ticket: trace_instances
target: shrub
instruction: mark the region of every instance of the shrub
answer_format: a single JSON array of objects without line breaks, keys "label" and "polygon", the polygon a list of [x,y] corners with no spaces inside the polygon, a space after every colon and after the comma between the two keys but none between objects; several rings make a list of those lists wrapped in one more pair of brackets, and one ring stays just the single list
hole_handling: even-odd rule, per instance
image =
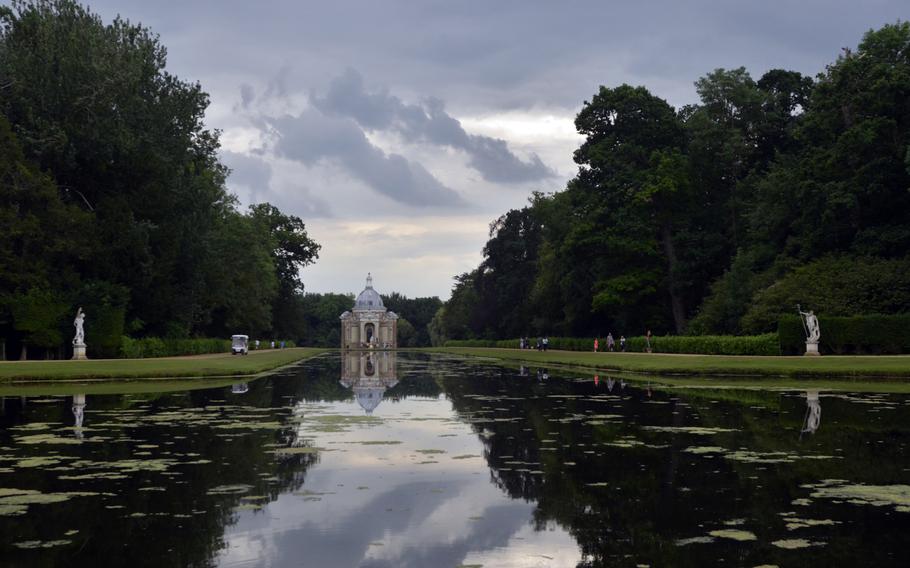
[{"label": "shrub", "polygon": [[[753,336],[655,336],[651,338],[652,353],[673,353],[723,355],[780,355],[778,334],[771,333]],[[593,351],[593,338],[576,338],[556,337],[549,340],[550,349],[577,351]],[[448,347],[476,347],[519,348],[519,339],[508,340],[451,340],[444,343]],[[647,342],[643,336],[627,338],[626,350],[632,352],[645,352]],[[598,338],[600,351],[605,351],[607,343],[605,338]],[[619,350],[619,338],[614,338],[616,342],[616,350]],[[531,338],[532,346],[536,344],[536,338]]]},{"label": "shrub", "polygon": [[[819,349],[824,354],[910,354],[910,315],[903,315],[871,315],[842,317],[830,316],[818,316],[821,335]],[[793,316],[785,316],[780,319],[778,329],[781,351],[786,354],[800,355],[805,352],[805,333],[800,318]]]},{"label": "shrub", "polygon": [[202,338],[190,339],[165,339],[154,337],[135,339],[125,336],[121,340],[120,355],[124,358],[147,358],[229,352],[231,347],[231,341],[223,339]]},{"label": "shrub", "polygon": [[829,316],[852,316],[860,314],[899,314],[906,311],[910,305],[910,258],[884,260],[875,258],[843,256],[819,259],[796,269],[766,288],[756,293],[748,310],[742,319],[742,329],[748,333],[771,331],[784,315],[795,314],[797,304]]}]

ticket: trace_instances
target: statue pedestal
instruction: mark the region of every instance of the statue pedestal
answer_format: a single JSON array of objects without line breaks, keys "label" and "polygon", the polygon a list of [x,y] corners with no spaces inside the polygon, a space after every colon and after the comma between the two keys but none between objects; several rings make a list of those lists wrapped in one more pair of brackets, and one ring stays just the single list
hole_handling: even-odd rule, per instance
[{"label": "statue pedestal", "polygon": [[74,344],[74,352],[71,360],[87,360],[86,351],[86,344]]},{"label": "statue pedestal", "polygon": [[806,342],[806,351],[805,356],[820,356],[820,353],[818,349],[818,342]]}]

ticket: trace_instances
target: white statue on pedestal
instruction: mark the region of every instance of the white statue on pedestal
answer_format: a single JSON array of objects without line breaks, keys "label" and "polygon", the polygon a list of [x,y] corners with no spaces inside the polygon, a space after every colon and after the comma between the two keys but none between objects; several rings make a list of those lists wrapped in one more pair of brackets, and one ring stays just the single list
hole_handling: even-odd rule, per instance
[{"label": "white statue on pedestal", "polygon": [[812,310],[805,312],[801,310],[799,305],[797,305],[798,312],[803,319],[805,330],[807,335],[806,344],[807,350],[806,355],[819,355],[818,346],[820,338],[820,327],[817,317]]},{"label": "white statue on pedestal", "polygon": [[74,351],[72,359],[75,360],[82,360],[87,359],[86,352],[85,338],[83,325],[85,318],[85,314],[80,306],[77,312],[76,316],[74,320],[75,334],[73,341]]}]

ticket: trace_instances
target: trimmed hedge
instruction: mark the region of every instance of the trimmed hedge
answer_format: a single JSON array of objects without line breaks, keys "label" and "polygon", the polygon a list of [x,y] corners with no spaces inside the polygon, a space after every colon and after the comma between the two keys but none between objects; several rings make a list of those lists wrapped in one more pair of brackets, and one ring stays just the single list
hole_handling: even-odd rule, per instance
[{"label": "trimmed hedge", "polygon": [[165,339],[154,337],[134,339],[124,335],[121,342],[120,355],[124,358],[147,358],[229,352],[231,348],[231,340],[206,338],[196,339]]},{"label": "trimmed hedge", "polygon": [[[822,354],[854,354],[863,355],[906,354],[910,353],[910,313],[901,315],[873,315],[838,317],[818,316],[821,335],[819,349]],[[778,332],[782,354],[799,355],[805,352],[805,332],[799,316],[786,316],[779,319]]]},{"label": "trimmed hedge", "polygon": [[[231,340],[214,338],[178,339],[165,339],[154,337],[135,339],[123,335],[120,350],[120,358],[146,358],[179,356],[229,352],[231,348]],[[296,347],[295,342],[287,340],[284,348],[291,348]],[[260,349],[269,349],[269,342],[261,340]],[[250,351],[255,349],[254,342],[250,340]],[[276,341],[276,349],[280,342]]]},{"label": "trimmed hedge", "polygon": [[[651,341],[652,352],[658,353],[698,354],[713,355],[780,355],[778,334],[771,333],[761,335],[749,336],[652,336]],[[549,339],[549,349],[576,351],[593,351],[593,338],[575,338],[555,337]],[[519,339],[508,340],[450,340],[445,343],[445,347],[472,347],[519,348]],[[643,336],[627,338],[626,350],[632,352],[646,352],[646,342]],[[606,338],[598,338],[600,352],[606,350]],[[619,350],[618,338],[613,338],[617,341],[615,350]],[[531,338],[532,345],[536,345],[536,338]]]}]

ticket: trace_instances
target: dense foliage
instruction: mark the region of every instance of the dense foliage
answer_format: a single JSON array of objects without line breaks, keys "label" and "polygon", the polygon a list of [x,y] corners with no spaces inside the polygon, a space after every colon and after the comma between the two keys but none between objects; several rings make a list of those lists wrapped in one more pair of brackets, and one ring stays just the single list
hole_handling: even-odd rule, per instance
[{"label": "dense foliage", "polygon": [[779,318],[799,304],[827,315],[910,312],[910,57],[910,23],[902,22],[867,33],[856,50],[846,50],[814,80],[792,71],[770,70],[756,82],[744,68],[715,70],[695,82],[700,103],[676,110],[643,87],[603,87],[583,106],[574,123],[585,139],[574,158],[580,169],[564,190],[551,194],[534,193],[527,208],[510,211],[492,223],[481,266],[457,277],[451,298],[433,319],[429,333],[437,344],[449,339],[493,339],[532,334],[576,336],[663,334],[760,334],[775,331]]},{"label": "dense foliage", "polygon": [[[819,316],[819,324],[822,331],[819,348],[822,354],[851,354],[870,355],[893,354],[910,354],[910,314],[902,315],[875,315],[842,317],[832,316]],[[784,316],[779,323],[780,344],[782,353],[797,355],[805,352],[805,334],[801,320],[795,316]]]},{"label": "dense foliage", "polygon": [[235,333],[295,338],[303,288],[297,272],[317,258],[319,246],[308,237],[302,220],[264,203],[239,212],[235,198],[225,190],[226,169],[218,160],[218,133],[205,128],[202,118],[210,100],[199,84],[184,81],[165,71],[166,51],[151,30],[118,18],[109,24],[71,0],[16,2],[0,9],[0,341],[25,355],[30,347],[61,356],[72,333],[72,316],[80,305],[86,310],[86,340],[94,356],[117,355],[122,335],[185,338],[195,336],[225,337]]}]

